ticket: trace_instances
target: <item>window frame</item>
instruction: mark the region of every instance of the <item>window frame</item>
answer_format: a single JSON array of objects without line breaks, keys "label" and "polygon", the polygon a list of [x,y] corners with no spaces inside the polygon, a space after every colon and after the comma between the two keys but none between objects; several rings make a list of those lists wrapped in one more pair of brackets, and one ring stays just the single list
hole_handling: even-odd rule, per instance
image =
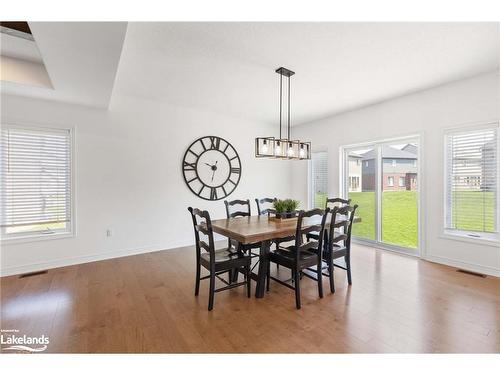
[{"label": "window frame", "polygon": [[[500,246],[500,204],[499,200],[500,196],[500,143],[500,128],[498,120],[492,120],[469,124],[455,126],[444,129],[443,136],[443,196],[443,211],[441,237],[451,239],[474,243],[491,244],[495,246]],[[464,230],[447,228],[448,215],[447,196],[449,187],[447,175],[448,171],[448,142],[449,136],[458,133],[472,131],[485,130],[487,129],[496,129],[497,133],[497,158],[496,162],[497,170],[495,195],[496,193],[496,214],[497,232],[492,233],[468,230]]]},{"label": "window frame", "polygon": [[[426,233],[423,229],[426,222],[423,212],[423,202],[425,202],[427,194],[425,189],[420,187],[426,186],[426,181],[425,156],[423,151],[426,145],[424,132],[416,132],[418,133],[402,134],[394,137],[380,138],[367,141],[339,146],[339,190],[342,198],[347,199],[349,194],[348,188],[345,182],[348,175],[348,160],[347,153],[353,149],[377,147],[386,144],[396,142],[401,143],[414,142],[418,144],[417,155],[417,188],[418,195],[417,204],[417,227],[418,235],[416,248],[410,248],[388,243],[381,241],[382,217],[382,201],[381,197],[377,197],[375,207],[376,240],[353,236],[353,242],[362,244],[400,253],[407,255],[425,258],[427,256],[426,239]],[[376,164],[377,174],[376,187],[380,189],[383,182],[382,169],[382,158],[379,153]]]},{"label": "window frame", "polygon": [[387,186],[390,187],[394,187],[394,176],[388,176],[387,182]]},{"label": "window frame", "polygon": [[4,245],[58,239],[76,237],[76,209],[75,205],[76,199],[76,187],[75,168],[76,162],[75,157],[76,153],[75,130],[74,126],[47,124],[34,124],[36,123],[25,124],[14,121],[7,120],[3,121],[2,126],[11,128],[39,131],[67,131],[69,136],[70,152],[70,164],[69,162],[70,176],[70,219],[64,230],[57,230],[48,232],[45,230],[33,231],[16,234],[5,234],[5,228],[0,228],[0,243]]},{"label": "window frame", "polygon": [[330,179],[328,166],[330,161],[329,158],[330,157],[329,152],[327,148],[319,148],[312,153],[311,154],[311,158],[308,162],[308,200],[307,198],[308,209],[313,209],[315,205],[314,198],[314,184],[313,177],[314,171],[312,154],[324,153],[326,157],[327,167],[327,174],[326,178],[327,190],[327,199],[329,194],[330,188],[330,183],[329,179]]}]

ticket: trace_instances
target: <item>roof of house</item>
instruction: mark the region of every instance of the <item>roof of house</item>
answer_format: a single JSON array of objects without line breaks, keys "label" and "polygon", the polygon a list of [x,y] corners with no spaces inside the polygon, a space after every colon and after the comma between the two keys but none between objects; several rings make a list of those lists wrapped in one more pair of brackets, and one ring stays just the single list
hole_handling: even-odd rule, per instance
[{"label": "roof of house", "polygon": [[[416,159],[416,155],[414,153],[402,150],[392,147],[384,145],[382,148],[382,159]],[[376,158],[376,150],[374,149],[363,154],[363,160],[370,160]]]},{"label": "roof of house", "polygon": [[418,148],[417,145],[412,143],[409,143],[402,147],[403,152],[404,151],[406,151],[415,154],[416,156],[418,152]]}]

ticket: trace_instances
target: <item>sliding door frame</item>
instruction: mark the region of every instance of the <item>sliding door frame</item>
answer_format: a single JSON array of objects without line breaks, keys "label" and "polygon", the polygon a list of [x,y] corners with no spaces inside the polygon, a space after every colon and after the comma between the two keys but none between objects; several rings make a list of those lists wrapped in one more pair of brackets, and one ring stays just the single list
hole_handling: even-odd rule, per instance
[{"label": "sliding door frame", "polygon": [[[346,152],[352,149],[367,147],[372,147],[376,149],[376,180],[375,195],[376,199],[375,212],[375,227],[376,238],[375,240],[353,237],[354,242],[409,255],[425,258],[425,245],[424,233],[422,232],[424,216],[422,214],[422,209],[425,190],[424,187],[423,160],[422,156],[423,142],[423,133],[414,133],[412,134],[389,138],[385,138],[353,144],[344,145],[339,148],[339,169],[340,173],[339,178],[339,192],[344,199],[348,199],[348,159],[346,156]],[[398,142],[404,143],[411,140],[416,140],[418,144],[417,157],[418,188],[417,193],[417,248],[415,249],[382,242],[382,158],[380,146],[391,143]]]}]

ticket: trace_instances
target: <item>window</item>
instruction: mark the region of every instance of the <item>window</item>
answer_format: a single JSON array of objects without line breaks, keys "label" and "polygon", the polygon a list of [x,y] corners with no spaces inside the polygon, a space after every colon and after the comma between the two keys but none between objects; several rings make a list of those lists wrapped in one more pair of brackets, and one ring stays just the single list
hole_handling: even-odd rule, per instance
[{"label": "window", "polygon": [[446,135],[446,169],[445,214],[446,218],[445,229],[448,234],[455,234],[488,239],[495,239],[498,231],[497,209],[498,205],[497,193],[498,189],[497,175],[498,163],[498,123],[476,128],[477,129],[449,131]]},{"label": "window", "polygon": [[396,165],[396,161],[394,158],[392,161],[392,166],[395,167]]},{"label": "window", "polygon": [[[356,215],[359,219],[353,227],[352,235],[356,240],[372,243],[408,254],[416,255],[419,251],[419,219],[418,162],[415,166],[410,160],[413,158],[418,161],[418,154],[420,139],[417,135],[395,139],[374,141],[369,143],[341,147],[342,159],[341,180],[342,196],[351,199],[353,204],[358,204]],[[402,150],[401,145],[410,144],[413,156],[409,159],[408,150]],[[353,161],[357,159],[362,160],[362,167],[357,167]],[[392,167],[393,159],[397,162],[396,168]]]},{"label": "window", "polygon": [[349,179],[349,191],[358,191],[359,189],[359,183],[360,177],[358,176],[350,176]]},{"label": "window", "polygon": [[32,128],[23,128],[15,126],[3,125],[1,132],[0,170],[1,186],[1,227],[2,239],[9,239],[63,234],[71,233],[72,211],[71,163],[72,145],[70,130],[63,130]]},{"label": "window", "polygon": [[326,203],[328,187],[327,160],[327,152],[318,152],[312,153],[312,157],[311,164],[312,168],[311,179],[311,190],[312,194],[311,199],[311,207],[316,208],[324,208]]}]

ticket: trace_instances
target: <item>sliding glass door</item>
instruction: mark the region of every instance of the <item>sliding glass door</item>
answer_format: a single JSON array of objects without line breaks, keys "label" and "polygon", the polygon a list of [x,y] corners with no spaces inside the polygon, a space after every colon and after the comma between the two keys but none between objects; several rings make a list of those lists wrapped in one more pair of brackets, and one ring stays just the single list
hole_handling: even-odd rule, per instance
[{"label": "sliding glass door", "polygon": [[359,206],[357,214],[359,221],[353,226],[353,236],[361,240],[383,244],[391,248],[413,254],[417,254],[419,245],[419,222],[418,207],[419,197],[418,170],[419,138],[412,137],[390,141],[368,143],[361,146],[349,147],[344,148],[344,196],[346,196]]},{"label": "sliding glass door", "polygon": [[353,236],[369,240],[376,240],[377,227],[376,222],[377,215],[376,182],[376,148],[369,147],[348,150],[346,154],[347,162],[347,172],[346,186],[348,198],[352,200],[352,204],[356,204],[359,206],[356,215],[361,220],[353,226]]}]

